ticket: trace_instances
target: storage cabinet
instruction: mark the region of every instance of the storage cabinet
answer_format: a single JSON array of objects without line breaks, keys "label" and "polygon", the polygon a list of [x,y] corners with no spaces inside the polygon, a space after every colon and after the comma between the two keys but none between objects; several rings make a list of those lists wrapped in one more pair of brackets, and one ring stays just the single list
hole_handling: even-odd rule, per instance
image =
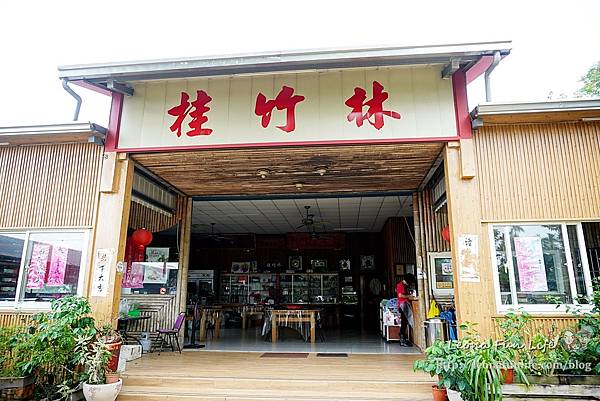
[{"label": "storage cabinet", "polygon": [[330,273],[318,274],[314,273],[296,274],[269,274],[265,273],[245,274],[226,273],[221,275],[220,298],[221,303],[244,303],[255,304],[263,302],[268,298],[272,298],[279,303],[315,303],[319,302],[332,303],[337,303],[339,295],[339,279],[337,273]]}]

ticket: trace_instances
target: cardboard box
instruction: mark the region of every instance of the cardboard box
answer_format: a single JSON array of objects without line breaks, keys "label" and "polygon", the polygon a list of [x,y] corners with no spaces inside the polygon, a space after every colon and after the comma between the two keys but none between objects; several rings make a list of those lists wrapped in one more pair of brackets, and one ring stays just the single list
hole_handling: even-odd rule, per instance
[{"label": "cardboard box", "polygon": [[120,354],[120,358],[126,359],[124,360],[126,361],[131,361],[140,358],[142,354],[142,349],[141,345],[123,345],[121,348]]}]

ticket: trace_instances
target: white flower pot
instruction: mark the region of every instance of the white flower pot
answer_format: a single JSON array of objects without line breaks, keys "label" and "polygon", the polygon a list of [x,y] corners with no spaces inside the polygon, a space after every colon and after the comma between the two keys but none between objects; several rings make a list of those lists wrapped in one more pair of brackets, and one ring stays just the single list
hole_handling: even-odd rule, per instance
[{"label": "white flower pot", "polygon": [[122,379],[119,379],[119,381],[115,383],[109,384],[103,384],[95,385],[84,383],[83,386],[83,390],[86,401],[115,401],[122,388]]},{"label": "white flower pot", "polygon": [[447,389],[447,393],[448,399],[450,401],[463,401],[459,392],[454,390]]}]

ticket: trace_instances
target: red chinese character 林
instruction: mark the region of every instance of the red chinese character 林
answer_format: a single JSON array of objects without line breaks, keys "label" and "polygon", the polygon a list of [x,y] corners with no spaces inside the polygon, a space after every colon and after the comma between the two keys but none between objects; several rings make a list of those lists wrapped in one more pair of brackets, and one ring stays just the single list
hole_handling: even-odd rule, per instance
[{"label": "red chinese character \u6797", "polygon": [[[383,104],[389,97],[388,93],[383,90],[385,88],[378,82],[373,80],[373,96],[371,100],[365,102],[366,98],[366,92],[364,89],[357,87],[354,90],[354,95],[347,99],[345,104],[353,110],[348,114],[347,119],[350,123],[354,119],[358,128],[361,127],[365,119],[374,127],[379,130],[384,126],[384,116],[398,119],[402,118],[400,114],[396,112],[383,109]],[[363,107],[368,106],[367,112],[363,114]]]},{"label": "red chinese character \u6797", "polygon": [[181,92],[181,97],[180,104],[168,110],[168,114],[177,117],[174,123],[170,126],[170,130],[176,133],[179,138],[182,132],[182,125],[186,117],[189,115],[192,119],[188,125],[192,129],[186,132],[186,134],[191,137],[201,135],[210,135],[213,130],[209,128],[202,128],[202,125],[208,121],[208,117],[204,115],[211,109],[207,105],[212,99],[204,90],[198,90],[196,100],[190,103],[189,100],[189,95],[185,92]]},{"label": "red chinese character \u6797", "polygon": [[286,125],[276,127],[288,133],[295,130],[295,108],[297,104],[305,99],[305,97],[300,95],[293,95],[294,89],[284,85],[274,100],[267,100],[264,94],[260,93],[257,95],[255,109],[255,113],[257,116],[261,116],[261,124],[264,129],[269,125],[271,118],[273,109],[276,108],[279,110],[286,110]]}]

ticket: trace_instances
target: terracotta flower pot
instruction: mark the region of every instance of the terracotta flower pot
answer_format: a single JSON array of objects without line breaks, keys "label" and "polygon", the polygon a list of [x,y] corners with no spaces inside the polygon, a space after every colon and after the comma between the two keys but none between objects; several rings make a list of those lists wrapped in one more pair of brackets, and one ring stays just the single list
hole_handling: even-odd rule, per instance
[{"label": "terracotta flower pot", "polygon": [[120,378],[120,374],[118,373],[113,372],[109,372],[105,374],[106,380],[106,384],[112,384],[118,382]]},{"label": "terracotta flower pot", "polygon": [[437,386],[432,386],[433,400],[436,401],[447,401],[447,392],[445,388],[440,388]]},{"label": "terracotta flower pot", "polygon": [[85,383],[83,385],[83,390],[86,401],[115,401],[122,388],[122,380],[120,379],[115,383],[109,384],[105,384],[93,385]]},{"label": "terracotta flower pot", "polygon": [[502,375],[503,379],[503,384],[512,384],[514,381],[514,370],[513,368],[510,368],[506,369],[501,369],[500,371]]},{"label": "terracotta flower pot", "polygon": [[107,368],[110,372],[114,372],[117,370],[118,366],[119,359],[121,346],[122,346],[122,341],[118,341],[120,342],[113,343],[109,343],[105,345],[106,349],[112,353],[112,355],[110,359],[109,360]]}]

